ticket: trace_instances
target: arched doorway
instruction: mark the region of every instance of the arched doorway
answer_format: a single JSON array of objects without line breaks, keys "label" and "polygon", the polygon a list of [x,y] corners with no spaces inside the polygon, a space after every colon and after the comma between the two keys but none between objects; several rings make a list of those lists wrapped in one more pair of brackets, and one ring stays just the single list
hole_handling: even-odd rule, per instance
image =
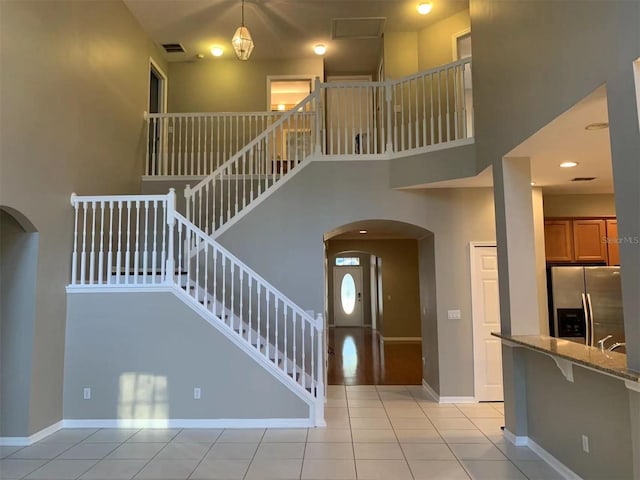
[{"label": "arched doorway", "polygon": [[[339,227],[325,234],[326,270],[326,299],[328,318],[328,383],[350,385],[420,385],[423,378],[424,338],[423,333],[426,311],[422,304],[429,300],[422,293],[430,279],[422,265],[433,265],[433,250],[427,251],[420,246],[424,238],[434,238],[431,232],[418,226],[387,220],[364,220]],[[423,257],[431,255],[430,261],[425,262]]]},{"label": "arched doorway", "polygon": [[29,435],[29,403],[35,311],[35,302],[39,236],[35,227],[26,217],[16,210],[9,207],[0,206],[0,396],[0,437],[21,437]]}]

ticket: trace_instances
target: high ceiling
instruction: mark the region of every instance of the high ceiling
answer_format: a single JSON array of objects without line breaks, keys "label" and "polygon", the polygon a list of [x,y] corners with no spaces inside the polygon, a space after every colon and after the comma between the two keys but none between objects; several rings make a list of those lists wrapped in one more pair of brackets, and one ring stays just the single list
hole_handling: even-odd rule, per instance
[{"label": "high ceiling", "polygon": [[[568,193],[583,194],[613,193],[612,165],[610,148],[609,129],[587,130],[586,125],[608,122],[606,86],[602,86],[553,120],[506,155],[510,157],[529,157],[531,161],[531,178],[547,194],[564,194]],[[489,187],[493,184],[491,171],[487,169],[476,177],[435,183],[423,187],[432,188]],[[573,161],[579,164],[573,168],[560,168],[559,164],[566,161]],[[596,177],[593,181],[576,182],[571,180],[577,177]]]},{"label": "high ceiling", "polygon": [[[434,10],[424,17],[416,12],[417,0],[245,0],[245,24],[251,32],[255,45],[251,59],[288,59],[313,57],[312,46],[323,42],[328,48],[325,57],[325,70],[330,73],[372,72],[376,70],[382,46],[381,32],[417,31],[467,8],[469,0],[432,0]],[[185,53],[164,54],[168,61],[193,61],[199,53],[206,55],[203,61],[215,61],[209,51],[214,44],[224,46],[226,59],[233,57],[230,41],[241,20],[241,0],[123,0],[150,36],[159,44],[178,43],[183,45]],[[341,38],[346,34],[364,36],[371,34],[376,38]],[[341,21],[334,27],[334,20]],[[378,19],[368,21],[362,19]]]}]

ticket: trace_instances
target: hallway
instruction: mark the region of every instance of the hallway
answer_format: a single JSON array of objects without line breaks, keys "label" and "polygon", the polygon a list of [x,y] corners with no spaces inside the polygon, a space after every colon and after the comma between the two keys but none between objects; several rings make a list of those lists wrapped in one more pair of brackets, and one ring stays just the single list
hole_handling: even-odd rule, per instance
[{"label": "hallway", "polygon": [[329,358],[327,375],[329,385],[420,385],[422,381],[421,355],[422,349],[420,342],[382,342],[379,332],[370,328],[354,327],[330,327],[328,333]]}]

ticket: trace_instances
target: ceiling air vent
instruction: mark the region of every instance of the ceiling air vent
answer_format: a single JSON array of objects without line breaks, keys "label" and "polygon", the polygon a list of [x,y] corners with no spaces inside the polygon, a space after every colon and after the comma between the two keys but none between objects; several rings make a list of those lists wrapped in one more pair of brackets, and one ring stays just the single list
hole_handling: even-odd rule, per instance
[{"label": "ceiling air vent", "polygon": [[332,39],[376,39],[381,38],[386,20],[386,17],[357,17],[353,18],[338,18],[332,19]]},{"label": "ceiling air vent", "polygon": [[586,182],[594,180],[597,177],[576,177],[571,180],[571,181],[576,182]]},{"label": "ceiling air vent", "polygon": [[165,44],[162,44],[162,46],[165,50],[166,52],[171,53],[182,53],[185,51],[182,45],[178,43],[169,43]]}]

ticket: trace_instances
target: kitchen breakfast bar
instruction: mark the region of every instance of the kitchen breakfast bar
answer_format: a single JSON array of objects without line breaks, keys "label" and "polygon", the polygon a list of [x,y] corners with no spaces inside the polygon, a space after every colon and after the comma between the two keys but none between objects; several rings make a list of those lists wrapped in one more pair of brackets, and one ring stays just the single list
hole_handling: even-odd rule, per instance
[{"label": "kitchen breakfast bar", "polygon": [[505,437],[516,445],[527,445],[559,470],[565,478],[580,479],[597,478],[611,480],[638,479],[639,465],[633,465],[638,457],[634,452],[640,447],[640,372],[628,369],[626,354],[606,350],[563,339],[541,335],[515,335],[491,333],[502,341],[503,366],[505,381],[512,381],[512,387],[505,391]]}]

